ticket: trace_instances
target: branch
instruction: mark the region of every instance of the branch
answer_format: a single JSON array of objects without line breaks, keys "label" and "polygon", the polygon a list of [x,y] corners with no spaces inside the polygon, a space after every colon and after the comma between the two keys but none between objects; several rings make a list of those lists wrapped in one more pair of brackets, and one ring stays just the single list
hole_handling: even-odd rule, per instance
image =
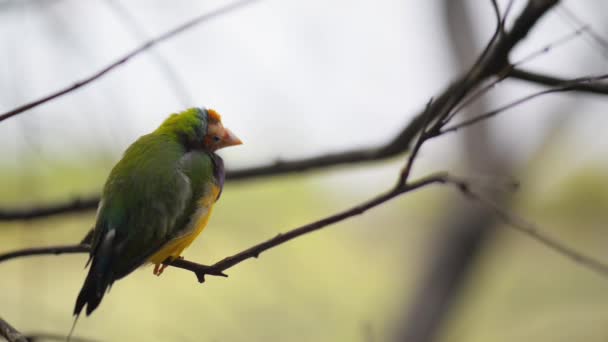
[{"label": "branch", "polygon": [[94,210],[97,206],[99,200],[99,196],[91,196],[93,197],[82,198],[78,198],[62,203],[56,203],[48,205],[38,205],[31,207],[10,209],[4,208],[5,209],[0,208],[0,221],[27,220],[46,217],[60,214],[71,213]]},{"label": "branch", "polygon": [[26,338],[23,334],[18,331],[7,322],[0,317],[0,336],[5,338],[9,342],[28,342]]},{"label": "branch", "polygon": [[88,244],[78,244],[74,245],[64,245],[44,247],[28,248],[2,254],[0,254],[0,263],[14,258],[30,256],[43,255],[57,255],[64,254],[83,253],[87,253],[90,249]]},{"label": "branch", "polygon": [[[169,84],[169,88],[173,93],[183,107],[187,107],[195,102],[183,80],[178,75],[169,61],[168,61],[159,50],[151,52],[160,70]],[[136,19],[123,4],[114,0],[107,0],[106,2],[110,8],[115,14],[131,32],[133,36],[139,40],[144,41],[149,38],[145,31],[138,23]]]},{"label": "branch", "polygon": [[171,38],[195,26],[251,4],[259,0],[240,0],[227,5],[208,13],[202,14],[162,34],[145,42],[130,52],[90,76],[79,81],[70,86],[66,87],[34,101],[22,105],[7,112],[0,114],[0,121],[2,121],[31,109],[74,91],[98,79],[114,69],[120,66],[139,54],[149,49],[155,45]]},{"label": "branch", "polygon": [[[445,123],[449,121],[467,106],[476,101],[497,85],[506,79],[511,76],[512,71],[520,66],[562,44],[564,44],[584,33],[588,27],[584,26],[546,45],[517,61],[512,63],[499,74],[498,74],[496,78],[482,87],[478,87],[475,92],[471,94],[465,99],[459,103],[443,121]],[[501,20],[503,27],[506,17],[505,17]],[[512,3],[510,0],[507,10],[509,10]],[[565,83],[568,80],[564,80]]]},{"label": "branch", "polygon": [[[518,68],[514,68],[509,75],[512,78],[535,83],[547,86],[557,86],[568,82],[568,80],[543,74]],[[575,86],[572,86],[570,90],[575,91],[593,94],[600,94],[604,95],[608,94],[608,84],[604,83],[582,83]]]},{"label": "branch", "polygon": [[586,77],[568,80],[561,84],[546,90],[537,92],[521,97],[521,98],[495,109],[471,118],[459,123],[444,128],[437,134],[440,135],[445,134],[450,132],[454,132],[462,128],[473,125],[481,121],[486,120],[525,102],[527,102],[535,98],[552,93],[571,91],[585,84],[594,84],[594,83],[608,78],[608,74]]},{"label": "branch", "polygon": [[[26,335],[25,335],[28,342],[58,341],[65,342],[66,340],[66,336],[61,334],[43,333],[31,333]],[[70,336],[69,341],[74,342],[97,342],[97,340],[86,338],[79,337],[75,336]]]},{"label": "branch", "polygon": [[581,253],[570,247],[547,235],[534,224],[529,222],[504,208],[489,199],[485,198],[481,195],[471,191],[466,188],[464,194],[468,197],[482,204],[494,212],[494,214],[511,227],[520,232],[521,232],[553,250],[559,254],[568,258],[576,264],[581,265],[595,272],[604,277],[608,277],[608,265],[591,257]]}]

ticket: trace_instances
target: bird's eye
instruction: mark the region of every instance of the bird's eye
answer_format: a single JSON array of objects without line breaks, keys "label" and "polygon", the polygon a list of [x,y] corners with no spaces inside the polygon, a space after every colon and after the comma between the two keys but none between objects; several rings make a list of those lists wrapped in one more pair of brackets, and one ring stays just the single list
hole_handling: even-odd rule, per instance
[{"label": "bird's eye", "polygon": [[215,143],[216,143],[220,141],[220,137],[216,136],[212,136],[214,137],[212,138]]}]

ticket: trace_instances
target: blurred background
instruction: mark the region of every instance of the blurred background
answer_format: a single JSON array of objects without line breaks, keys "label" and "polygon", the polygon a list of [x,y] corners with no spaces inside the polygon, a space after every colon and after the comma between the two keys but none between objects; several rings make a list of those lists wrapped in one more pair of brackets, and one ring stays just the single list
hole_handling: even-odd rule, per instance
[{"label": "blurred background", "polygon": [[[62,201],[98,193],[113,165],[132,141],[157,127],[168,114],[193,106],[216,108],[245,145],[220,152],[230,170],[380,144],[391,140],[427,102],[470,66],[494,31],[495,19],[490,1],[334,0],[264,0],[191,29],[143,54],[86,87],[0,123],[0,207],[9,208]],[[384,341],[412,336],[437,300],[443,303],[433,317],[441,317],[423,335],[438,341],[606,341],[608,337],[608,280],[569,260],[533,240],[507,228],[447,187],[433,187],[403,196],[359,216],[295,240],[227,270],[230,278],[211,278],[201,286],[190,272],[170,268],[158,279],[147,267],[118,282],[92,317],[81,317],[74,335],[102,341]],[[606,99],[600,96],[569,93],[548,95],[524,104],[484,124],[436,139],[424,145],[414,171],[415,178],[441,169],[489,183],[515,178],[522,186],[515,194],[499,194],[501,201],[557,239],[598,259],[608,260],[608,178]],[[1,113],[85,77],[147,40],[201,13],[223,6],[227,1],[149,1],[0,0],[0,45],[4,54],[0,66],[0,109]],[[183,254],[187,259],[209,264],[287,230],[353,206],[391,187],[405,159],[403,155],[386,161],[228,183],[205,233]],[[86,254],[21,258],[0,264],[0,315],[23,332],[68,334],[74,301],[85,277]],[[608,3],[568,0],[548,12],[510,56],[514,61],[540,50],[586,24],[600,37],[608,35],[604,16]],[[28,221],[0,222],[0,253],[26,247],[77,243],[93,224],[94,211]],[[608,48],[584,33],[525,63],[527,69],[567,78],[604,73],[608,70]],[[543,87],[507,79],[467,110],[476,115]],[[526,1],[515,0],[509,19],[518,15]],[[434,293],[445,283],[456,287],[443,297]],[[463,260],[456,266],[444,260]]]}]

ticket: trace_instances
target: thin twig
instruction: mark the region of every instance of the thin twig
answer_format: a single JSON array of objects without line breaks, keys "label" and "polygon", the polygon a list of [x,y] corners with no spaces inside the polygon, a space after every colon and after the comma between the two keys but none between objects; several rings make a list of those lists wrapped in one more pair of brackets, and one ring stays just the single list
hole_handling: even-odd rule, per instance
[{"label": "thin twig", "polygon": [[59,90],[41,98],[25,104],[11,110],[0,115],[0,121],[2,121],[55,99],[82,87],[96,80],[130,60],[132,58],[156,45],[198,25],[251,4],[260,0],[241,0],[229,4],[210,12],[198,16],[158,36],[145,42],[130,52],[88,77],[76,82],[72,85]]},{"label": "thin twig", "polygon": [[486,120],[503,112],[513,108],[518,105],[544,95],[552,93],[571,91],[577,89],[581,84],[585,84],[600,81],[608,78],[608,74],[604,75],[594,76],[574,79],[563,83],[563,85],[542,91],[536,92],[525,96],[493,110],[461,122],[442,129],[441,134],[453,132],[465,127],[470,126],[484,120]]},{"label": "thin twig", "polygon": [[513,63],[507,67],[492,81],[476,90],[464,100],[460,102],[442,122],[445,124],[449,123],[453,118],[465,108],[486,94],[507,78],[514,77],[514,69],[555,48],[566,43],[579,36],[588,27],[582,27],[546,45],[539,49],[532,52],[521,59]]},{"label": "thin twig", "polygon": [[506,24],[506,21],[509,15],[513,5],[514,1],[515,0],[509,0],[505,9],[501,22],[501,27],[505,28]]},{"label": "thin twig", "polygon": [[540,49],[533,51],[520,59],[511,66],[517,67],[527,63],[532,60],[543,54],[545,54],[559,46],[560,46],[569,42],[580,36],[582,34],[590,29],[590,26],[586,25],[577,28],[573,31],[561,37],[546,45]]},{"label": "thin twig", "polygon": [[25,336],[0,317],[0,336],[5,338],[9,342],[28,342]]},{"label": "thin twig", "polygon": [[413,166],[415,160],[422,145],[429,137],[427,130],[427,128],[430,122],[431,118],[430,112],[428,112],[431,105],[433,101],[432,97],[427,104],[425,110],[425,121],[422,126],[419,133],[418,138],[413,147],[406,164],[400,173],[397,184],[397,188],[398,187],[404,186],[407,182],[411,173]]},{"label": "thin twig", "polygon": [[465,193],[467,197],[475,200],[491,210],[504,222],[517,231],[521,232],[561,255],[571,259],[574,263],[585,267],[594,271],[604,277],[608,276],[608,265],[594,258],[579,252],[575,249],[566,245],[544,233],[538,226],[511,212],[497,204],[491,200],[471,191],[468,189]]},{"label": "thin twig", "polygon": [[[606,59],[608,59],[608,41],[599,34],[589,25],[589,30],[586,31],[587,36],[591,39],[588,41],[591,45],[594,44],[600,48],[600,54]],[[565,5],[561,5],[559,9],[558,13],[563,13],[566,18],[571,21],[574,25],[578,26],[583,25],[587,25],[582,20],[578,18],[574,12],[568,9]]]},{"label": "thin twig", "polygon": [[[568,82],[569,80],[548,75],[519,68],[515,68],[510,73],[510,77],[512,78],[535,83],[551,87],[560,85]],[[593,94],[608,95],[608,84],[604,83],[582,83],[580,84],[574,85],[568,90]]]},{"label": "thin twig", "polygon": [[[179,101],[181,105],[185,108],[191,105],[195,101],[184,82],[179,76],[169,61],[165,58],[161,52],[157,50],[154,50],[150,52],[155,59],[160,70],[163,74],[168,83],[169,87]],[[136,38],[145,41],[149,38],[144,29],[138,23],[136,19],[121,2],[113,0],[107,0],[106,2],[115,14],[132,33]]]},{"label": "thin twig", "polygon": [[[504,21],[502,20],[502,16],[500,12],[500,8],[497,0],[491,0],[490,2],[493,8],[493,9],[496,19],[495,35],[497,35],[502,34],[506,32],[504,25]],[[496,39],[494,37],[491,41]],[[490,44],[487,45],[491,45],[491,42]]]}]

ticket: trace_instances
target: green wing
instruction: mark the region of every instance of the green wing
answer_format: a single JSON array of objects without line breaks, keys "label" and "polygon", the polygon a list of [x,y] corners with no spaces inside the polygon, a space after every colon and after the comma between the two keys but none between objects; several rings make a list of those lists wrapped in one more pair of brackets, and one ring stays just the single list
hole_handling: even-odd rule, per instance
[{"label": "green wing", "polygon": [[145,262],[147,258],[167,242],[180,227],[184,217],[188,217],[192,213],[194,198],[190,178],[181,170],[181,162],[186,154],[181,145],[165,137],[152,134],[142,137],[127,150],[123,158],[115,167],[109,177],[103,193],[95,229],[96,236],[93,253],[105,234],[111,230],[115,230],[113,245],[114,253],[112,267],[115,279],[121,278]]}]

